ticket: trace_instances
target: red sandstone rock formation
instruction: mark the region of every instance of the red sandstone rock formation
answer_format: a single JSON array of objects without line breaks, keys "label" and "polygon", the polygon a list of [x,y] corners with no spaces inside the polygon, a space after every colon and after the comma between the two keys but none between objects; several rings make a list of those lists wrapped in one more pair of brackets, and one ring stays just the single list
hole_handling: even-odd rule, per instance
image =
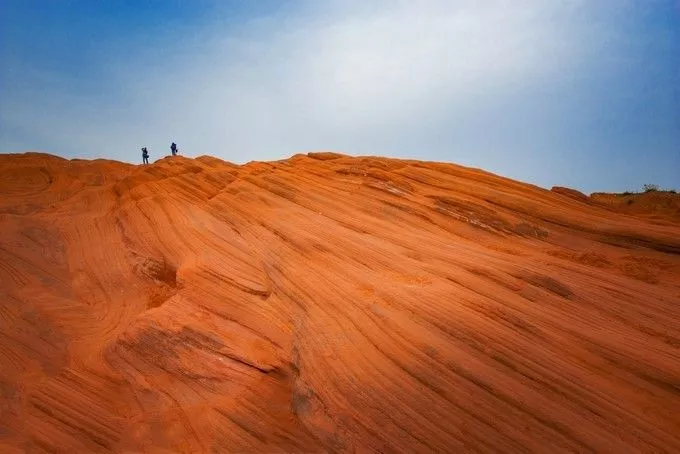
[{"label": "red sandstone rock formation", "polygon": [[675,218],[653,219],[625,214],[491,174],[454,165],[317,153],[275,162],[237,166],[212,158],[167,158],[146,167],[107,161],[69,161],[43,154],[0,155],[0,452],[518,452],[680,452],[680,226]]}]

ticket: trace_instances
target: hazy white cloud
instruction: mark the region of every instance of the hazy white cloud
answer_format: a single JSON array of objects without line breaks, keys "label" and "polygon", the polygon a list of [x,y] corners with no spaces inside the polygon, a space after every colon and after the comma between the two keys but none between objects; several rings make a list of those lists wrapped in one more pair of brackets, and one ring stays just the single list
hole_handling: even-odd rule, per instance
[{"label": "hazy white cloud", "polygon": [[153,47],[146,47],[138,40],[122,40],[102,63],[106,76],[102,92],[88,95],[58,91],[60,85],[36,98],[29,93],[12,98],[2,109],[2,120],[16,130],[32,124],[35,136],[47,150],[78,156],[109,155],[118,159],[136,161],[140,146],[148,145],[154,158],[166,153],[171,139],[188,155],[213,154],[235,162],[283,158],[293,153],[315,149],[333,149],[353,154],[391,154],[461,162],[502,171],[511,176],[524,177],[518,166],[533,166],[536,172],[565,159],[556,155],[551,163],[536,162],[533,146],[544,146],[559,135],[560,100],[549,98],[564,95],[563,87],[579,83],[579,75],[594,69],[616,71],[615,56],[605,53],[623,38],[620,30],[605,21],[597,21],[599,9],[625,14],[630,2],[495,0],[481,2],[469,0],[414,1],[314,2],[297,6],[295,12],[282,9],[234,27],[223,24],[219,7],[210,19],[153,39]]},{"label": "hazy white cloud", "polygon": [[[400,130],[416,124],[431,123],[432,116],[449,115],[452,109],[462,113],[495,94],[503,94],[577,68],[580,48],[567,26],[555,26],[576,8],[574,2],[537,7],[537,2],[446,2],[402,2],[393,7],[334,11],[335,21],[317,9],[316,15],[303,11],[286,22],[277,16],[254,21],[231,35],[214,24],[215,29],[204,32],[203,45],[169,59],[169,64],[147,65],[149,56],[131,66],[140,70],[125,71],[122,86],[134,92],[133,115],[149,114],[150,129],[161,135],[176,135],[194,152],[220,147],[232,159],[241,161],[261,156],[283,156],[300,149],[352,144],[351,136],[389,144],[399,141]],[[361,142],[347,152],[369,152]]]}]

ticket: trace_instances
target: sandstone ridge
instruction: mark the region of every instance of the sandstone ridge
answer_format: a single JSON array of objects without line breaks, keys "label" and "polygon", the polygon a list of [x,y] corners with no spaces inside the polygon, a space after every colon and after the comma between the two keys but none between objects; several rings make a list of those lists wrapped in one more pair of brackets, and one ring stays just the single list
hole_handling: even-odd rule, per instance
[{"label": "sandstone ridge", "polygon": [[166,158],[144,167],[105,160],[67,160],[44,154],[0,155],[0,451],[5,452],[591,452],[680,452],[680,223],[655,202],[655,217],[631,210],[623,212],[570,190],[550,191],[481,171],[454,165],[317,152],[280,161],[234,165],[209,156]]}]

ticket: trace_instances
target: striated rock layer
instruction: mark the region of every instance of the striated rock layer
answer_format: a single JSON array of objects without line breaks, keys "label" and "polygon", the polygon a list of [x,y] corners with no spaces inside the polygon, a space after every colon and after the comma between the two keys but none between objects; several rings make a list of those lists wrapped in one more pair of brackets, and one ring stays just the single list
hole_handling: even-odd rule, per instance
[{"label": "striated rock layer", "polygon": [[680,452],[680,227],[676,216],[622,214],[565,191],[550,191],[456,165],[314,153],[281,161],[237,166],[212,158],[167,158],[146,167],[107,161],[69,161],[43,154],[0,155],[0,451],[5,452],[559,452]]}]

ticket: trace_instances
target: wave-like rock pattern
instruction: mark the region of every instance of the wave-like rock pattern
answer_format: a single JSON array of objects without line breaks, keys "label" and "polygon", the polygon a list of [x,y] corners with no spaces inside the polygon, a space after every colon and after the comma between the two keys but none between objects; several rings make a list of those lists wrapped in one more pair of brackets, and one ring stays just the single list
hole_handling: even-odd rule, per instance
[{"label": "wave-like rock pattern", "polygon": [[583,200],[456,165],[376,158],[355,158],[332,153],[309,153],[282,161],[238,166],[212,158],[168,158],[146,167],[107,161],[69,161],[42,154],[0,155],[0,452],[64,452],[680,452],[680,229],[675,218],[646,218],[617,213]]}]

